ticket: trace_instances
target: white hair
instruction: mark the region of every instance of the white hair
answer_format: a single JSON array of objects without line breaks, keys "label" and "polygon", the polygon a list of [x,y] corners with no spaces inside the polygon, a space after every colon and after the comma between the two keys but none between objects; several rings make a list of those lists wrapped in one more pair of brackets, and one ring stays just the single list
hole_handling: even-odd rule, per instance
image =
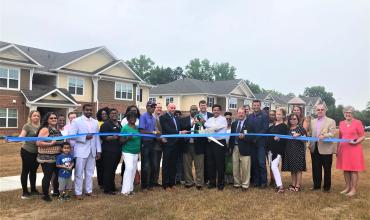
[{"label": "white hair", "polygon": [[343,109],[343,113],[350,111],[350,112],[354,113],[355,109],[355,108],[349,105],[350,106],[345,106]]}]

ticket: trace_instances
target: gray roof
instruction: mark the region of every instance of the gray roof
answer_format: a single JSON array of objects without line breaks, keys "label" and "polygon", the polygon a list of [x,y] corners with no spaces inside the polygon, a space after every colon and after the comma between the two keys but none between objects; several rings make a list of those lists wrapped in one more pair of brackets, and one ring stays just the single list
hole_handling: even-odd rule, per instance
[{"label": "gray roof", "polygon": [[300,96],[300,98],[306,102],[307,105],[311,100],[311,102],[313,105],[316,104],[316,103],[320,97],[308,97]]},{"label": "gray roof", "polygon": [[69,98],[75,102],[77,102],[74,98],[68,91],[67,89],[61,88],[56,88],[55,86],[51,86],[45,85],[34,84],[32,90],[24,89],[21,90],[24,95],[29,101],[33,101],[42,96],[46,94],[55,89],[57,89]]},{"label": "gray roof", "polygon": [[[102,47],[96,47],[88,49],[80,50],[64,53],[55,52],[36,48],[14,44],[15,45],[21,50],[44,67],[46,67],[41,69],[47,71],[49,71],[48,70],[57,68],[66,64],[80,57],[92,52],[92,51],[96,50]],[[4,47],[10,45],[11,43],[4,42],[0,41],[0,47]]]},{"label": "gray roof", "polygon": [[263,100],[270,94],[266,93],[257,93],[259,94],[254,94],[255,98],[258,100]]},{"label": "gray roof", "polygon": [[170,94],[174,95],[191,94],[209,94],[222,95],[229,94],[236,88],[238,84],[243,79],[239,79],[220,81],[205,81],[193,79],[187,79],[182,79],[171,82],[166,84],[162,84],[158,85],[150,90],[150,95],[157,95]]}]

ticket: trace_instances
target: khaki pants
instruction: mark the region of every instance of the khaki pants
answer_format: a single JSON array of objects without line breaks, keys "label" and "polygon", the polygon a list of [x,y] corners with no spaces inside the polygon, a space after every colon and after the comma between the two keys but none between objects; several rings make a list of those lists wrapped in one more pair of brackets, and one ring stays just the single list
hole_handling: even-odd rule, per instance
[{"label": "khaki pants", "polygon": [[[196,155],[194,147],[195,148],[194,144],[190,143],[189,142],[188,148],[188,152],[184,153],[183,156],[184,177],[185,181],[185,185],[193,185],[194,183],[195,182],[196,186],[203,186],[204,184],[204,154],[197,154]],[[195,172],[195,181],[194,180],[192,172],[192,166],[194,160]]]},{"label": "khaki pants", "polygon": [[250,184],[251,166],[251,160],[250,156],[244,156],[240,155],[238,145],[235,145],[234,147],[232,156],[233,166],[234,186],[239,187],[248,188]]}]

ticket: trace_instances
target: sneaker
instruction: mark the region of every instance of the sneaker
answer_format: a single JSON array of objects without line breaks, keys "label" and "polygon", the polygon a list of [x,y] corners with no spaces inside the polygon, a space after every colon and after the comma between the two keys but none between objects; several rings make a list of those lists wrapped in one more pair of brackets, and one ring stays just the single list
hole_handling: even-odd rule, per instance
[{"label": "sneaker", "polygon": [[68,201],[71,200],[71,196],[69,195],[64,195],[64,199]]},{"label": "sneaker", "polygon": [[46,201],[47,202],[51,202],[52,200],[49,195],[46,196],[45,194],[42,198],[42,200]]},{"label": "sneaker", "polygon": [[60,193],[58,192],[56,192],[52,194],[52,197],[59,197],[60,195]]},{"label": "sneaker", "polygon": [[36,190],[32,190],[30,194],[33,195],[41,195],[41,193]]},{"label": "sneaker", "polygon": [[65,201],[64,195],[61,195],[58,197],[58,201],[62,202]]},{"label": "sneaker", "polygon": [[30,199],[31,194],[28,192],[26,192],[22,194],[21,199]]}]

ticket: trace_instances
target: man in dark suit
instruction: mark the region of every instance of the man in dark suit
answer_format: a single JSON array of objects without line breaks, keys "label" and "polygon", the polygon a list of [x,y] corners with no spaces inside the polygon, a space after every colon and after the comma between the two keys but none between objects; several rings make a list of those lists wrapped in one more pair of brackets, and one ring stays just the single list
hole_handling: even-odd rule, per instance
[{"label": "man in dark suit", "polygon": [[244,107],[240,107],[237,111],[237,120],[232,123],[231,128],[231,133],[240,133],[240,137],[231,136],[229,140],[229,147],[232,151],[233,170],[234,184],[234,188],[240,188],[244,191],[248,189],[250,184],[251,162],[250,154],[251,152],[251,144],[245,136],[245,132],[248,132],[247,125],[245,109]]},{"label": "man in dark suit", "polygon": [[[265,151],[266,139],[265,137],[255,136],[250,138],[252,142],[251,152],[252,170],[251,172],[252,176],[251,180],[252,184],[256,187],[267,188],[267,176]],[[252,105],[253,113],[249,114],[247,121],[247,128],[248,132],[253,133],[260,133],[262,134],[267,133],[268,129],[269,121],[269,117],[265,112],[261,110],[261,104],[260,100],[253,100]]]},{"label": "man in dark suit", "polygon": [[[202,119],[200,119],[201,123],[205,124],[204,123],[210,118],[213,117],[213,114],[207,111],[208,105],[206,101],[205,100],[201,100],[200,102],[199,100],[199,114],[202,115]],[[204,182],[207,183],[208,183],[209,179],[208,177],[207,164],[207,158],[205,153],[204,156]],[[203,142],[205,145],[205,149],[209,143],[207,138],[196,138],[199,139],[204,139],[199,141]]]},{"label": "man in dark suit", "polygon": [[[162,186],[164,189],[171,188],[175,185],[176,167],[176,160],[177,152],[178,138],[168,138],[164,141],[163,148],[163,152],[162,175]],[[179,120],[174,115],[176,108],[176,104],[170,103],[167,107],[167,112],[159,118],[163,136],[164,134],[184,134],[188,131],[180,131],[181,128]]]},{"label": "man in dark suit", "polygon": [[[185,187],[189,188],[195,185],[198,190],[202,189],[204,182],[204,145],[207,141],[198,140],[201,138],[184,138],[184,147],[183,162],[185,183]],[[187,130],[189,132],[193,131],[195,134],[199,129],[199,123],[195,116],[198,114],[198,108],[195,104],[190,107],[190,116],[184,117],[181,121],[181,126],[183,130]],[[195,179],[193,178],[192,171],[192,166],[194,160],[195,174]]]}]

